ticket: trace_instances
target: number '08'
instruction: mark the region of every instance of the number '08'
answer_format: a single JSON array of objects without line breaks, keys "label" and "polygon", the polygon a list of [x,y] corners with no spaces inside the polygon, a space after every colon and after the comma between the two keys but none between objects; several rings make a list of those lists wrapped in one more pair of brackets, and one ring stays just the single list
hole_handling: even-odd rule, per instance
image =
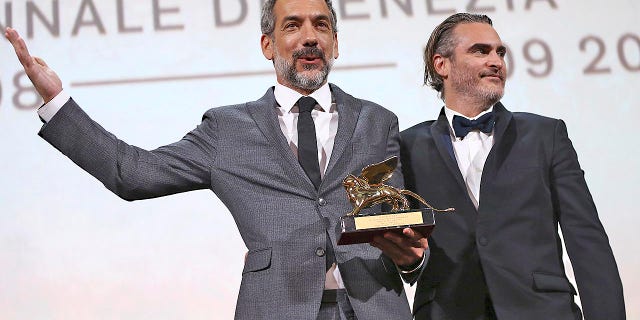
[{"label": "number '08'", "polygon": [[[42,99],[37,92],[28,79],[24,71],[20,71],[15,74],[13,78],[13,82],[15,90],[15,93],[13,94],[12,101],[15,108],[23,110],[35,109],[39,107],[42,103]],[[4,96],[4,92],[3,87],[1,82],[0,85],[0,105],[2,105]]]}]

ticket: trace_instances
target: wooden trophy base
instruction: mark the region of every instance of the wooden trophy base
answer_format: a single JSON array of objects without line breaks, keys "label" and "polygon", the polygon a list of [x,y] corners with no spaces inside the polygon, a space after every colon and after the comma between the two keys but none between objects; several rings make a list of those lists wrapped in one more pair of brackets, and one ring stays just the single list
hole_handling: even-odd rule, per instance
[{"label": "wooden trophy base", "polygon": [[367,243],[371,242],[374,236],[383,234],[390,231],[393,232],[401,233],[404,228],[410,227],[426,237],[430,235],[435,225],[435,219],[433,209],[428,208],[366,215],[345,216],[341,217],[341,235],[338,241],[338,245],[344,245],[360,243]]}]

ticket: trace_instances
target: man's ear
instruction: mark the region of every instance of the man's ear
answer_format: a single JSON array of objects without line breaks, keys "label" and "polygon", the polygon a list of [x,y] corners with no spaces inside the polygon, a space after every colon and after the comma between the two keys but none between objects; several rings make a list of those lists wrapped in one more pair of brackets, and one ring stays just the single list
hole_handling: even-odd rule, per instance
[{"label": "man's ear", "polygon": [[264,33],[261,37],[261,47],[263,54],[267,60],[272,60],[273,58],[274,53],[273,52],[274,48],[273,43],[273,39],[269,36],[265,34]]},{"label": "man's ear", "polygon": [[433,58],[433,63],[435,71],[444,79],[448,77],[450,70],[450,64],[451,64],[449,59],[439,54],[435,54]]},{"label": "man's ear", "polygon": [[338,40],[337,33],[334,33],[334,41],[333,54],[333,58],[336,59],[338,58],[339,54],[338,44]]}]

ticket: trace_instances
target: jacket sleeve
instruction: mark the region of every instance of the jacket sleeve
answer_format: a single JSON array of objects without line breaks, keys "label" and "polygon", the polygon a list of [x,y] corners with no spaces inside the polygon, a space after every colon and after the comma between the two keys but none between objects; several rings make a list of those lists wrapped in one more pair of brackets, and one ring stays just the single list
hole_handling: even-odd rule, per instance
[{"label": "jacket sleeve", "polygon": [[[397,117],[394,116],[389,129],[389,133],[387,143],[387,153],[385,158],[396,156],[400,157],[400,137]],[[398,271],[404,282],[411,284],[414,284],[418,279],[426,267],[430,251],[426,250],[419,266],[409,272],[403,272],[400,268],[396,266]],[[401,161],[398,161],[398,165],[395,170],[390,184],[398,188],[404,188],[405,184],[404,185],[403,173],[401,165]]]},{"label": "jacket sleeve", "polygon": [[124,143],[93,120],[70,98],[50,121],[41,128],[39,135],[83,169],[103,183],[106,188],[125,200],[134,200],[158,197],[171,194],[210,187],[210,164],[215,157],[216,126],[211,111],[204,116],[201,124],[177,142],[149,151]]},{"label": "jacket sleeve", "polygon": [[580,167],[576,153],[568,136],[566,127],[563,121],[558,120],[555,129],[551,165],[550,180],[554,211],[561,227],[567,251],[572,262],[585,319],[625,319],[625,311],[622,285],[615,260],[605,231],[599,219],[595,205],[584,178],[584,173]]}]

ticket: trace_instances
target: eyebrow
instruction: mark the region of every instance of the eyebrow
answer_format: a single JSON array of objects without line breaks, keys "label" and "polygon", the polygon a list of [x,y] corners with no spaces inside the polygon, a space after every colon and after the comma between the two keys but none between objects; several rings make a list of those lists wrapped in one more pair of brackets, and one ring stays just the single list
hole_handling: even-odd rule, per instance
[{"label": "eyebrow", "polygon": [[[482,43],[476,43],[471,46],[467,51],[468,52],[472,52],[476,50],[489,51],[493,48],[493,45]],[[497,52],[506,52],[506,47],[503,45],[499,45],[496,49]]]},{"label": "eyebrow", "polygon": [[[319,20],[323,20],[330,21],[330,17],[328,15],[324,14],[320,14],[316,15],[313,15],[311,19],[315,21]],[[304,19],[297,15],[289,15],[284,17],[283,22],[288,21],[301,21]]]}]

